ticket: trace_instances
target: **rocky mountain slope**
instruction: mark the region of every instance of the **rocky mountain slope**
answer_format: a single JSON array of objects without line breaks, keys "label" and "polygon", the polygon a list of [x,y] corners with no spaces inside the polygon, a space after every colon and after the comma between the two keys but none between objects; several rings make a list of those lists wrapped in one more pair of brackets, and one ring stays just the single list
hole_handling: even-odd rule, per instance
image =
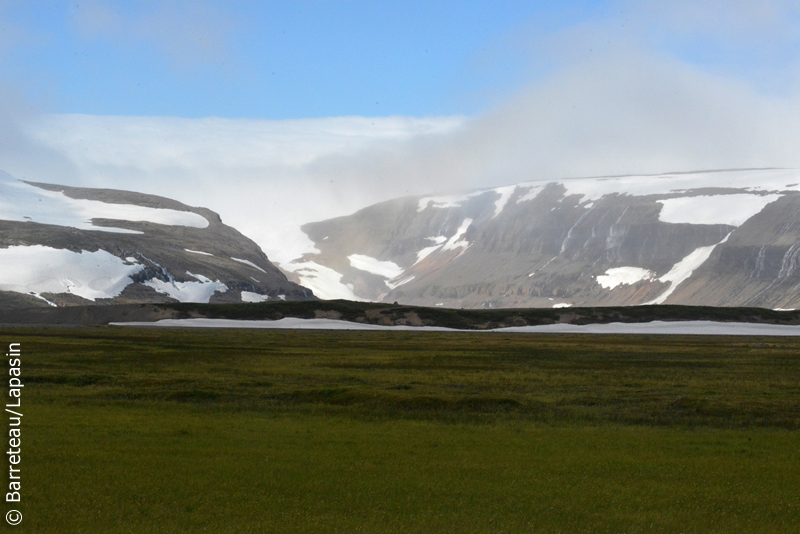
[{"label": "rocky mountain slope", "polygon": [[345,298],[444,307],[545,307],[674,304],[722,306],[753,306],[783,309],[800,307],[800,171],[791,169],[756,169],[524,182],[510,186],[458,194],[403,198],[371,206],[349,216],[304,225],[303,229],[319,251],[282,266],[321,298]]},{"label": "rocky mountain slope", "polygon": [[57,306],[143,302],[259,302],[271,299],[292,300],[316,299],[311,291],[287,280],[255,243],[221,221],[217,214],[207,209],[190,207],[173,200],[155,196],[116,190],[75,188],[48,184],[21,182],[0,171],[0,307]]}]

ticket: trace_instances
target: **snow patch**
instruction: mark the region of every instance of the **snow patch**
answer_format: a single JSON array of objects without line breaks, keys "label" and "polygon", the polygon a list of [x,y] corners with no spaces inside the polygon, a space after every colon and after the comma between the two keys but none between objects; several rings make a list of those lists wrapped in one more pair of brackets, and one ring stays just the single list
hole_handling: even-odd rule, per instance
[{"label": "snow patch", "polygon": [[242,302],[251,303],[266,302],[269,298],[269,296],[247,291],[241,291],[241,298]]},{"label": "snow patch", "polygon": [[414,264],[415,265],[419,263],[428,256],[435,251],[441,248],[441,245],[434,245],[436,246],[427,247],[417,252],[417,259]]},{"label": "snow patch", "polygon": [[0,290],[29,294],[41,299],[40,293],[70,293],[92,301],[98,298],[112,298],[118,296],[132,281],[130,277],[145,267],[137,263],[130,264],[104,250],[75,252],[38,245],[32,246],[13,246],[0,250]]},{"label": "snow patch", "polygon": [[693,272],[703,264],[708,259],[715,248],[720,244],[726,242],[732,232],[721,241],[714,245],[703,247],[699,247],[676,264],[672,268],[669,272],[659,278],[658,281],[670,283],[670,287],[655,299],[644,304],[646,305],[657,304],[662,304],[674,291],[680,284],[691,276]]},{"label": "snow patch", "polygon": [[[665,174],[649,176],[642,175],[592,178],[564,179],[556,182],[563,185],[567,190],[566,195],[582,195],[585,200],[594,201],[613,193],[637,196],[672,193],[707,187],[728,188],[763,191],[784,191],[791,188],[785,185],[797,178],[797,169],[764,169],[762,170],[736,170],[716,172],[712,171],[688,173]],[[753,187],[753,183],[759,183],[759,187]]]},{"label": "snow patch", "polygon": [[52,307],[58,307],[58,305],[52,302],[41,295],[32,291],[28,293],[34,297],[38,299],[42,300]]},{"label": "snow patch", "polygon": [[724,224],[734,226],[739,226],[747,220],[764,209],[766,205],[779,199],[783,195],[775,195],[731,194],[729,195],[721,195],[686,197],[675,198],[657,201],[664,206],[659,214],[659,221],[670,223],[711,224]]},{"label": "snow patch", "polygon": [[511,197],[517,188],[516,184],[511,186],[502,187],[492,190],[500,195],[495,204],[495,210],[494,214],[492,218],[496,217],[501,213]]},{"label": "snow patch", "polygon": [[232,257],[231,259],[238,262],[248,265],[258,270],[267,274],[265,270],[253,263],[247,260]]},{"label": "snow patch", "polygon": [[106,219],[139,222],[149,222],[158,224],[202,228],[208,227],[209,223],[202,215],[191,212],[146,207],[127,204],[108,203],[94,200],[76,199],[68,197],[62,192],[48,191],[14,179],[5,173],[0,172],[0,219],[14,221],[57,225],[80,229],[118,233],[139,234],[144,232],[112,227],[96,226],[92,223],[92,219]]},{"label": "snow patch", "polygon": [[398,281],[393,281],[387,280],[385,283],[390,290],[392,290],[411,281],[416,277],[412,275],[413,276],[407,277]]},{"label": "snow patch", "polygon": [[453,236],[446,242],[442,248],[442,250],[453,250],[460,247],[466,249],[471,245],[468,241],[460,239],[466,232],[469,227],[472,223],[474,219],[468,218],[464,220],[454,236]]},{"label": "snow patch", "polygon": [[[645,323],[619,323],[576,325],[563,323],[544,325],[500,328],[489,331],[508,333],[567,333],[590,334],[655,334],[678,335],[703,335],[796,336],[800,335],[800,326],[744,323],[701,321],[654,321]],[[288,317],[276,321],[257,320],[208,319],[204,318],[182,319],[165,319],[155,322],[128,322],[110,323],[115,326],[150,327],[231,328],[280,329],[351,330],[366,330],[423,331],[459,331],[444,327],[387,326],[328,319],[305,319]],[[460,330],[466,333],[485,333],[487,330]]]},{"label": "snow patch", "polygon": [[620,285],[630,285],[646,279],[652,279],[655,274],[650,271],[642,268],[625,266],[627,267],[621,267],[608,269],[604,275],[600,275],[596,277],[597,282],[603,287],[607,289],[612,289]]},{"label": "snow patch", "polygon": [[343,275],[335,270],[312,261],[298,263],[290,263],[283,266],[288,272],[294,272],[298,274],[301,285],[312,290],[316,296],[324,300],[337,299],[344,299],[358,301],[365,301],[354,294],[352,285],[346,285],[340,282]]},{"label": "snow patch", "polygon": [[737,335],[760,336],[800,336],[800,326],[747,323],[701,321],[653,321],[644,323],[619,323],[576,325],[563,323],[545,325],[501,328],[495,331],[517,333],[556,333],[599,334],[654,334],[677,335]]},{"label": "snow patch", "polygon": [[391,279],[399,277],[405,270],[393,262],[389,261],[382,261],[365,255],[353,254],[348,256],[349,263],[354,268]]},{"label": "snow patch", "polygon": [[159,279],[154,278],[142,284],[151,287],[160,293],[165,294],[181,302],[187,302],[208,303],[212,295],[218,291],[224,294],[229,288],[218,280],[213,281],[202,275],[196,275],[187,271],[186,274],[200,281],[197,282],[183,282],[173,281],[165,282]]},{"label": "snow patch", "polygon": [[425,238],[427,240],[432,241],[435,245],[428,247],[426,247],[417,252],[417,259],[414,264],[415,265],[419,263],[428,256],[432,253],[439,249],[448,239],[447,237],[443,236],[434,236]]},{"label": "snow patch", "polygon": [[519,188],[520,187],[529,189],[527,193],[516,200],[516,203],[518,203],[535,199],[544,187],[544,185],[536,185],[520,184]]},{"label": "snow patch", "polygon": [[434,208],[444,208],[459,207],[470,198],[476,196],[484,194],[492,190],[483,190],[463,195],[449,195],[424,197],[419,200],[417,211],[418,213],[423,211],[429,207]]},{"label": "snow patch", "polygon": [[213,256],[213,254],[205,252],[192,250],[190,249],[183,249],[187,252],[193,253],[196,254],[211,256]]},{"label": "snow patch", "polygon": [[571,304],[567,303],[558,303],[553,305],[552,304],[552,308],[566,308],[571,307]]}]

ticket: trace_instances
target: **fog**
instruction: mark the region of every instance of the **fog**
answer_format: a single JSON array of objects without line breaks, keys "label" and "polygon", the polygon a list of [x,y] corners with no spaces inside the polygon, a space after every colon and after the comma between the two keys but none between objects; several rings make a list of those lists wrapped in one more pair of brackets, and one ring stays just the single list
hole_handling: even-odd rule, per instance
[{"label": "fog", "polygon": [[[285,262],[313,248],[298,229],[302,223],[348,214],[369,204],[401,196],[495,186],[536,179],[727,168],[800,167],[800,101],[796,81],[796,8],[787,2],[761,2],[748,17],[749,3],[731,11],[715,1],[625,4],[624,17],[590,21],[552,34],[527,27],[508,38],[529,57],[530,79],[479,114],[469,117],[342,117],[279,121],[217,118],[113,117],[37,114],[7,87],[0,96],[0,168],[19,178],[72,185],[119,188],[159,194],[218,211],[224,220],[258,242],[272,259]],[[692,47],[718,55],[697,59]],[[780,55],[781,62],[765,61]]]}]

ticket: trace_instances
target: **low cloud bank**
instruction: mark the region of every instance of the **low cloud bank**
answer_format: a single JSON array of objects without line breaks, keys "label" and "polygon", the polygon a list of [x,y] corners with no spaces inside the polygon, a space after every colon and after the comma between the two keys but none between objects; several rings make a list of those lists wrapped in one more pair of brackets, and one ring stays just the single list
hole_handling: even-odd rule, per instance
[{"label": "low cloud bank", "polygon": [[[22,175],[44,181],[98,187],[111,187],[159,194],[219,211],[224,219],[257,241],[272,259],[287,261],[310,249],[310,244],[298,230],[300,224],[346,214],[367,205],[394,197],[501,185],[534,179],[727,168],[800,167],[800,98],[762,95],[740,80],[708,74],[685,64],[621,52],[564,69],[519,92],[508,104],[475,118],[447,117],[330,118],[289,121],[106,117],[71,115],[42,116],[28,123],[20,135],[36,141],[43,158],[30,151],[35,166],[12,165],[11,173],[23,166]],[[59,174],[56,163],[63,164],[67,174]]]},{"label": "low cloud bank", "polygon": [[[79,115],[38,115],[26,109],[23,100],[0,87],[0,168],[19,178],[81,186],[120,188],[158,194],[217,210],[226,221],[257,241],[273,260],[285,262],[312,248],[299,229],[300,224],[350,213],[366,205],[396,197],[496,186],[535,179],[730,168],[800,167],[800,58],[797,53],[800,12],[790,1],[763,1],[751,10],[718,1],[630,2],[619,0],[609,10],[619,14],[584,21],[554,33],[526,26],[508,40],[531,57],[531,81],[495,108],[474,117],[348,117],[277,121],[234,119],[184,119],[164,117],[103,117]],[[90,31],[97,21],[88,20]]]}]

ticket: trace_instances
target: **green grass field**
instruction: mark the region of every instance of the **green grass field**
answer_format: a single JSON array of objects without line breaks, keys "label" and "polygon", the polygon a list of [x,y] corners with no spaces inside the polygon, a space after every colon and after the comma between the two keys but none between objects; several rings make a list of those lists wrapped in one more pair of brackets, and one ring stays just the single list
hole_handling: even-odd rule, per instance
[{"label": "green grass field", "polygon": [[555,336],[485,333],[197,330],[134,329],[107,327],[61,329],[21,328],[0,330],[0,343],[23,343],[23,481],[22,524],[4,529],[19,532],[567,532],[800,532],[800,340],[784,338],[657,336]]}]

